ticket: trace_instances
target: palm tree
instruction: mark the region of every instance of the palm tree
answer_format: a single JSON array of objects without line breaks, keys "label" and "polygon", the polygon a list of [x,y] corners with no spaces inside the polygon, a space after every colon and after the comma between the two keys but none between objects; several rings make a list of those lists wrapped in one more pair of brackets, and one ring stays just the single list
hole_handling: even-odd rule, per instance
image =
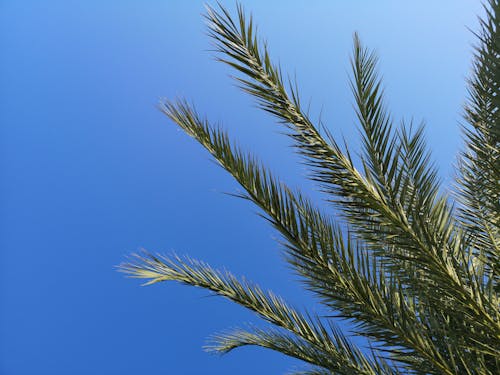
[{"label": "palm tree", "polygon": [[[423,136],[423,128],[404,123],[396,127],[385,106],[380,81],[376,72],[377,58],[354,36],[351,85],[362,135],[361,159],[353,160],[347,147],[340,144],[324,129],[316,126],[302,107],[296,83],[284,80],[280,67],[272,63],[267,46],[258,37],[252,20],[239,5],[236,19],[224,8],[207,8],[208,33],[217,47],[218,59],[238,72],[237,81],[243,90],[256,98],[259,107],[275,116],[291,138],[297,150],[311,170],[311,176],[339,212],[338,218],[327,216],[298,190],[293,190],[272,174],[253,156],[234,145],[224,130],[200,116],[192,105],[183,100],[162,102],[160,108],[171,120],[202,145],[224,169],[230,173],[245,190],[240,196],[257,204],[262,214],[281,235],[287,260],[306,285],[335,316],[326,318],[294,309],[280,297],[251,283],[187,257],[157,255],[146,252],[134,255],[120,266],[120,270],[133,277],[148,279],[147,284],[171,280],[206,289],[246,307],[270,323],[269,329],[243,328],[215,335],[207,349],[221,354],[246,345],[265,347],[302,360],[311,366],[302,374],[500,374],[500,230],[500,124],[499,120],[500,0],[489,0],[478,37],[469,89],[470,94],[464,112],[465,149],[460,156],[454,194],[443,192]],[[369,349],[358,348],[335,324],[335,319],[349,319],[355,323],[354,334],[365,336],[371,344]]]}]

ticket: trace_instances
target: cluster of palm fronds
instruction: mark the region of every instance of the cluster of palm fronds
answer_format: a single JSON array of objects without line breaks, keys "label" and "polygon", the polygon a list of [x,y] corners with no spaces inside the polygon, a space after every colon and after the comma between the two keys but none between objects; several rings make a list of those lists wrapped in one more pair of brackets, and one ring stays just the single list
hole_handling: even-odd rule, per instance
[{"label": "cluster of palm fronds", "polygon": [[135,277],[150,279],[148,283],[173,280],[207,289],[250,309],[275,326],[268,329],[254,328],[239,329],[214,336],[208,349],[223,353],[244,345],[258,345],[298,358],[312,365],[304,374],[500,374],[500,231],[500,123],[499,119],[500,1],[490,0],[486,7],[486,17],[482,20],[465,118],[469,124],[465,129],[466,147],[459,164],[456,194],[452,197],[443,193],[424,140],[422,128],[403,123],[396,127],[385,106],[380,82],[376,72],[377,58],[354,37],[351,84],[362,134],[361,160],[354,162],[346,146],[339,145],[331,135],[315,126],[301,105],[296,83],[284,80],[279,66],[272,63],[265,43],[260,42],[251,19],[239,5],[236,20],[222,7],[217,10],[209,7],[207,15],[209,34],[217,48],[219,60],[231,66],[240,74],[236,79],[243,90],[256,98],[259,107],[275,116],[286,128],[297,151],[311,168],[311,175],[339,211],[342,222],[334,221],[298,191],[290,189],[252,156],[234,145],[223,130],[204,119],[185,101],[163,102],[160,110],[210,152],[220,165],[232,175],[246,191],[241,196],[255,203],[262,211],[262,215],[281,233],[287,259],[306,284],[336,316],[354,321],[356,334],[365,336],[373,344],[369,350],[357,348],[333,323],[334,318],[323,318],[295,310],[274,294],[225,272],[219,272],[200,262],[188,258],[156,256],[145,252],[121,266],[121,270]]}]

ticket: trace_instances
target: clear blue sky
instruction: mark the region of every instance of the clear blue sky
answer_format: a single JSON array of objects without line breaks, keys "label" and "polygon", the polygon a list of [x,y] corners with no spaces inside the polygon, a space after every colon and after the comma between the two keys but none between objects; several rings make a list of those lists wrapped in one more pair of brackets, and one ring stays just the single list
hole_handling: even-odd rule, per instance
[{"label": "clear blue sky", "polygon": [[[0,11],[0,375],[131,374],[281,374],[301,364],[266,350],[245,348],[223,357],[206,354],[201,348],[208,334],[258,319],[249,312],[201,291],[169,283],[145,288],[113,270],[127,253],[143,248],[153,251],[186,253],[249,278],[287,297],[295,306],[315,306],[282,261],[273,230],[255,215],[254,206],[224,194],[238,188],[195,142],[176,129],[155,107],[159,97],[189,97],[213,121],[222,121],[242,146],[261,156],[276,173],[295,186],[303,186],[313,197],[322,198],[304,178],[305,172],[271,117],[257,111],[251,99],[238,91],[228,77],[229,69],[213,61],[202,18],[202,1],[82,1],[60,0],[43,1],[1,0]],[[379,51],[388,101],[396,118],[426,119],[428,138],[446,185],[451,182],[453,163],[461,143],[458,124],[466,90],[465,81],[470,69],[472,36],[466,27],[476,28],[480,4],[476,0],[421,1],[245,1],[246,9],[252,11],[275,57],[289,73],[297,75],[304,101],[310,100],[313,119],[322,110],[322,118],[336,135],[343,135],[354,148],[357,144],[352,99],[347,86],[348,61],[353,32],[358,30],[365,43]],[[222,2],[233,9],[234,2]]]}]

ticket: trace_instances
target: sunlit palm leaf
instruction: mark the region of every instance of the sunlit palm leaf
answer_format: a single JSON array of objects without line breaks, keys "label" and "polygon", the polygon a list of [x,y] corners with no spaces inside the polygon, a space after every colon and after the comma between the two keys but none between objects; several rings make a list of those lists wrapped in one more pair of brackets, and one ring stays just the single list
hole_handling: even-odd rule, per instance
[{"label": "sunlit palm leaf", "polygon": [[285,81],[280,67],[272,63],[267,45],[259,40],[252,20],[238,5],[236,21],[224,7],[206,9],[209,32],[218,52],[217,58],[238,72],[237,80],[241,88],[255,98],[260,108],[276,117],[287,129],[295,148],[311,168],[311,176],[339,209],[344,222],[335,222],[324,214],[298,191],[289,188],[266,169],[256,158],[233,145],[224,131],[203,119],[184,101],[161,103],[160,108],[173,121],[209,151],[219,164],[231,174],[245,190],[237,195],[253,202],[262,210],[260,214],[281,234],[287,260],[306,285],[332,312],[328,320],[343,318],[353,321],[355,334],[367,336],[372,346],[371,355],[366,355],[330,324],[324,326],[324,320],[298,312],[274,295],[229,274],[216,271],[202,263],[188,259],[159,257],[145,253],[120,268],[132,276],[149,279],[149,283],[172,280],[208,289],[254,311],[278,328],[237,330],[214,336],[210,350],[223,353],[245,345],[265,347],[302,360],[313,366],[302,374],[446,374],[495,375],[500,373],[500,177],[499,69],[500,49],[499,27],[500,1],[490,0],[482,24],[465,115],[470,127],[465,129],[467,147],[460,161],[460,176],[458,180],[458,216],[454,211],[455,202],[442,190],[423,135],[423,126],[414,127],[403,122],[396,128],[386,107],[375,54],[363,47],[356,34],[354,40],[352,88],[362,137],[361,169],[356,168],[348,147],[342,149],[326,130],[323,135],[302,108],[296,82]]}]

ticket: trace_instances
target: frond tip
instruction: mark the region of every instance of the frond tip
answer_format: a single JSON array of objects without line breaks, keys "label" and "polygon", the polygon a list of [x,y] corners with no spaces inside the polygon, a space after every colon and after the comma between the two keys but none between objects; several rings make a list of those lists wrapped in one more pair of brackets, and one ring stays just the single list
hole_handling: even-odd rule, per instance
[{"label": "frond tip", "polygon": [[[162,266],[163,262],[159,259],[160,255],[153,255],[144,250],[140,253],[132,253],[129,258],[129,261],[123,262],[117,267],[118,271],[123,273],[132,278],[145,279],[149,280],[143,284],[144,286],[153,284],[159,282],[174,279],[167,276],[170,274],[170,269]],[[168,258],[163,260],[168,261]]]}]

